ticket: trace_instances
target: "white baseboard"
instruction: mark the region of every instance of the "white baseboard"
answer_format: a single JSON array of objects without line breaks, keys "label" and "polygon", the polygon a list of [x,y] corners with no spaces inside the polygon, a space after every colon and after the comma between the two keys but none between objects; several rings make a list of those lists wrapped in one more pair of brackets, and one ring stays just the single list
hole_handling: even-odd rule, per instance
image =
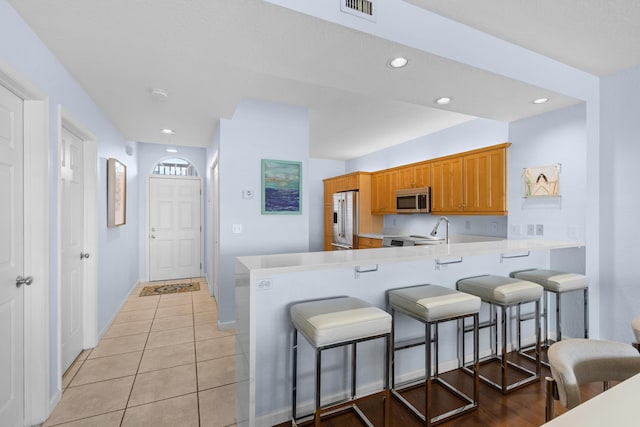
[{"label": "white baseboard", "polygon": [[50,399],[49,401],[48,416],[50,416],[53,412],[59,403],[61,399],[62,395],[62,391],[61,390],[57,390]]},{"label": "white baseboard", "polygon": [[236,325],[236,321],[221,322],[218,320],[217,326],[218,324],[218,329],[223,330],[225,330],[234,329]]},{"label": "white baseboard", "polygon": [[133,290],[141,283],[139,278],[129,290],[125,298],[121,302],[112,317],[107,323],[103,329],[98,332],[98,343],[102,338],[103,336],[110,327],[117,316],[120,312],[127,301]]}]

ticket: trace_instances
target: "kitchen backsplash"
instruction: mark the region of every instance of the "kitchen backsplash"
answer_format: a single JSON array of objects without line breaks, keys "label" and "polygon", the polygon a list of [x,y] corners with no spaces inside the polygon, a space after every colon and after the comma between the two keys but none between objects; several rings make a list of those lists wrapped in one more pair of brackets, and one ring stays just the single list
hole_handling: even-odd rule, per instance
[{"label": "kitchen backsplash", "polygon": [[[469,235],[488,236],[500,238],[507,238],[508,226],[508,216],[447,216],[450,221],[450,230],[451,234],[462,235]],[[408,234],[427,235],[431,232],[439,217],[438,215],[420,214],[415,214],[411,215],[385,215],[384,220],[384,234],[396,234],[401,235]],[[439,235],[443,234],[444,226],[440,232],[439,230]]]}]

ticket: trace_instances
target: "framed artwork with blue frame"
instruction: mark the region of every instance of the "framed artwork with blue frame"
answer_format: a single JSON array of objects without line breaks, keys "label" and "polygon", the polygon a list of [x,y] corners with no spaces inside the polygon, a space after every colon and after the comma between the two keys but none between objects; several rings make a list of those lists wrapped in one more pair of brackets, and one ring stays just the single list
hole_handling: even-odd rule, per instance
[{"label": "framed artwork with blue frame", "polygon": [[262,191],[262,214],[301,214],[302,166],[302,162],[262,159],[262,183],[261,187]]}]

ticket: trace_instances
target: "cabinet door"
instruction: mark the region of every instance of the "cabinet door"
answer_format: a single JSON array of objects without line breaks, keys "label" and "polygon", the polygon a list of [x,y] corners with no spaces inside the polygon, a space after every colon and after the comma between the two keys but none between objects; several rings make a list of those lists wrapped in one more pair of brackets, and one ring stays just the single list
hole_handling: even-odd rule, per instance
[{"label": "cabinet door", "polygon": [[364,237],[360,237],[358,243],[358,249],[378,248],[382,247],[382,240],[380,239],[370,238]]},{"label": "cabinet door", "polygon": [[419,164],[413,167],[414,173],[415,187],[427,187],[431,186],[431,163],[425,163],[423,164]]},{"label": "cabinet door", "polygon": [[397,189],[403,189],[412,188],[416,187],[415,182],[414,171],[414,167],[404,167],[396,170],[397,182]]},{"label": "cabinet door", "polygon": [[431,192],[432,208],[432,213],[457,213],[463,210],[463,167],[462,157],[455,157],[431,163],[432,172]]},{"label": "cabinet door", "polygon": [[396,214],[396,191],[398,188],[398,174],[397,170],[392,170],[384,173],[385,202],[385,206],[382,212],[389,214]]},{"label": "cabinet door", "polygon": [[464,158],[464,167],[465,187],[464,202],[465,212],[472,213],[485,213],[505,214],[507,210],[506,203],[506,156],[505,149],[499,149],[466,156]]},{"label": "cabinet door", "polygon": [[383,214],[386,205],[385,193],[385,189],[384,172],[378,172],[371,175],[371,186],[372,190],[371,195],[371,209],[372,213],[377,214]]}]

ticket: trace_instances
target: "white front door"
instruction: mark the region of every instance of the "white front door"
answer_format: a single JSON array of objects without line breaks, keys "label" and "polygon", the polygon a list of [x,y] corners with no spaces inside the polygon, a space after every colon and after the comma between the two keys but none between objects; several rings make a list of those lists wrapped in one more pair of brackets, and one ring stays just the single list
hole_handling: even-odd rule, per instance
[{"label": "white front door", "polygon": [[84,333],[83,322],[84,272],[83,266],[85,221],[84,216],[84,141],[63,127],[62,131],[61,162],[61,220],[61,304],[61,362],[62,372],[66,371],[82,350]]},{"label": "white front door", "polygon": [[23,101],[0,85],[0,199],[3,205],[0,211],[0,418],[0,424],[10,426],[23,425],[24,413],[24,351],[23,347],[24,331],[24,284],[17,287],[17,277],[24,275],[24,215],[23,164],[24,160],[23,143]]},{"label": "white front door", "polygon": [[149,177],[149,264],[150,280],[168,280],[192,277],[199,277],[201,273],[201,179],[188,177]]}]

